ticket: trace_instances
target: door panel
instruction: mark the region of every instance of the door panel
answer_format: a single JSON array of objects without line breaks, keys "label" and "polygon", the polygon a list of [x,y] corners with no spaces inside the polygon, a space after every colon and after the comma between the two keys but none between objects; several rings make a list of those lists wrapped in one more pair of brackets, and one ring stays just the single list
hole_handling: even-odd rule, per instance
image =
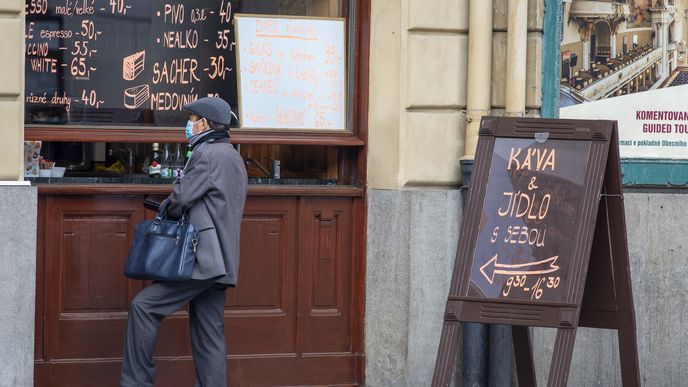
[{"label": "door panel", "polygon": [[46,301],[45,340],[47,344],[46,359],[102,358],[120,356],[128,304],[137,286],[122,275],[122,270],[135,225],[142,219],[143,213],[135,204],[135,197],[102,198],[97,202],[80,200],[76,198],[60,198],[54,197],[47,200],[48,227],[46,227],[46,264],[44,296]]},{"label": "door panel", "polygon": [[[76,215],[64,216],[63,221],[62,250],[60,255],[62,264],[61,293],[61,313],[97,313],[107,311],[122,312],[126,311],[127,281],[125,277],[112,275],[120,270],[122,262],[121,257],[126,256],[129,239],[130,214],[119,216],[102,216],[95,214]],[[100,254],[103,259],[89,259]]]},{"label": "door panel", "polygon": [[299,352],[307,353],[330,352],[351,352],[351,320],[352,274],[353,230],[352,214],[353,210],[353,200],[348,198],[302,198],[300,203],[299,274],[299,315],[302,317],[299,322]]},{"label": "door panel", "polygon": [[225,331],[229,354],[274,354],[295,352],[296,315],[296,198],[256,198],[247,202],[242,223],[240,268],[237,287],[228,289],[225,317]]}]

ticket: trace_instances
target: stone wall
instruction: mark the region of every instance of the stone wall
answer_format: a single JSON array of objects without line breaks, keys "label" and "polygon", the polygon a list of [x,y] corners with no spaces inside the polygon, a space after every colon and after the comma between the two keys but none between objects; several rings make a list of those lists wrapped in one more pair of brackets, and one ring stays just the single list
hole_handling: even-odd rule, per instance
[{"label": "stone wall", "polygon": [[33,387],[35,289],[36,265],[36,220],[37,194],[35,188],[26,186],[9,186],[0,184],[0,211],[3,215],[0,225],[0,233],[2,240],[0,250],[0,299],[2,303],[0,310],[0,379],[0,387]]},{"label": "stone wall", "polygon": [[[688,238],[683,225],[688,225],[688,195],[684,193],[634,192],[626,190],[625,197],[627,232],[636,319],[641,379],[641,384],[647,386],[684,386],[688,377],[688,367],[684,367],[688,346],[688,336],[684,317],[688,317],[688,305],[685,301],[685,296],[688,292]],[[569,380],[569,386],[621,386],[618,343],[615,331],[592,329],[580,329],[577,335]],[[534,329],[534,350],[539,385],[545,385],[554,341],[554,329]]]},{"label": "stone wall", "polygon": [[366,380],[367,386],[428,386],[431,380],[439,341],[443,314],[457,246],[458,234],[462,206],[459,191],[446,189],[424,190],[368,190],[368,223],[366,313],[365,324]]}]

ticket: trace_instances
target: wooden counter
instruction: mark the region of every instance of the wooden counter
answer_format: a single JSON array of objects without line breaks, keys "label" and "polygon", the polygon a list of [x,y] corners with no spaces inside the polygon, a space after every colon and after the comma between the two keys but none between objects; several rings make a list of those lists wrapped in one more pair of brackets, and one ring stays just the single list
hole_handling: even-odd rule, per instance
[{"label": "wooden counter", "polygon": [[[364,373],[363,339],[364,253],[363,242],[365,201],[363,188],[346,186],[256,186],[249,187],[241,238],[241,265],[238,287],[228,290],[225,317],[230,385],[358,385]],[[122,273],[135,225],[155,214],[143,208],[142,201],[146,195],[165,196],[172,190],[170,185],[84,185],[38,184],[39,197],[38,218],[36,332],[36,386],[57,384],[74,387],[117,386],[128,304],[146,283],[125,278]],[[186,311],[179,311],[163,322],[156,351],[157,385],[168,387],[193,385],[193,373]]]},{"label": "wooden counter", "polygon": [[[166,195],[170,193],[172,189],[172,185],[162,184],[48,184],[36,184],[39,194],[60,195],[127,195],[131,194],[138,195]],[[262,195],[273,196],[295,195],[300,196],[325,196],[362,197],[364,193],[364,189],[359,187],[351,186],[313,186],[291,185],[248,185],[248,196],[260,196]]]}]

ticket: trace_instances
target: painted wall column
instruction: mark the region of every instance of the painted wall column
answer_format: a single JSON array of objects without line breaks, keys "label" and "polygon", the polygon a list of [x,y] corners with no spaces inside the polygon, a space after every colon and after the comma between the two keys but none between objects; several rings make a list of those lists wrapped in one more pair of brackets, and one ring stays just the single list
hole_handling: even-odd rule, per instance
[{"label": "painted wall column", "polygon": [[616,58],[617,43],[616,41],[617,37],[616,34],[610,36],[610,58]]},{"label": "painted wall column", "polygon": [[665,78],[668,74],[669,63],[668,52],[668,25],[666,22],[666,12],[659,10],[655,14],[654,12],[652,17],[653,23],[653,30],[655,33],[655,48],[660,47],[662,55],[658,71],[658,78]]},{"label": "painted wall column", "polygon": [[583,70],[585,71],[590,70],[590,63],[591,59],[590,57],[591,43],[589,39],[583,42],[582,69]]},{"label": "painted wall column", "polygon": [[661,45],[659,37],[661,32],[660,31],[660,26],[659,28],[660,23],[656,22],[653,22],[652,24],[654,36],[653,39],[653,48],[655,49],[659,47]]},{"label": "painted wall column", "polygon": [[528,0],[508,0],[508,7],[507,32],[507,58],[506,81],[506,116],[521,116],[525,115],[526,80],[527,67],[526,69],[527,47],[527,24]]},{"label": "painted wall column", "polygon": [[490,87],[485,87],[491,83],[492,44],[493,7],[492,1],[478,0],[471,0],[469,4],[469,18],[468,53],[467,98],[466,118],[467,120],[464,159],[473,159],[478,139],[478,134],[481,116],[490,115],[491,101]]},{"label": "painted wall column", "polygon": [[688,9],[682,11],[684,12],[683,19],[683,23],[680,36],[683,38],[679,39],[685,42],[688,41],[688,28],[684,27],[688,22]]},{"label": "painted wall column", "polygon": [[668,44],[668,28],[666,23],[662,23],[662,35],[661,33],[662,38],[661,42],[662,46],[662,60],[660,69],[660,73],[663,78],[669,75],[669,70],[668,72],[669,67]]}]

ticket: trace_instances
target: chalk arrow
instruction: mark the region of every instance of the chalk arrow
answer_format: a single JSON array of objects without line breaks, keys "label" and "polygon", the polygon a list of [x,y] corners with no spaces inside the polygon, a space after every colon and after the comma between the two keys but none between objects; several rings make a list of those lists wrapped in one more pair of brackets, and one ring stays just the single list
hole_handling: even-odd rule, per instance
[{"label": "chalk arrow", "polygon": [[489,283],[492,284],[494,280],[494,276],[498,274],[509,275],[527,275],[548,274],[559,270],[559,266],[555,264],[556,260],[558,259],[558,255],[540,261],[518,264],[502,264],[497,262],[498,254],[495,254],[490,260],[480,267],[480,271]]}]

